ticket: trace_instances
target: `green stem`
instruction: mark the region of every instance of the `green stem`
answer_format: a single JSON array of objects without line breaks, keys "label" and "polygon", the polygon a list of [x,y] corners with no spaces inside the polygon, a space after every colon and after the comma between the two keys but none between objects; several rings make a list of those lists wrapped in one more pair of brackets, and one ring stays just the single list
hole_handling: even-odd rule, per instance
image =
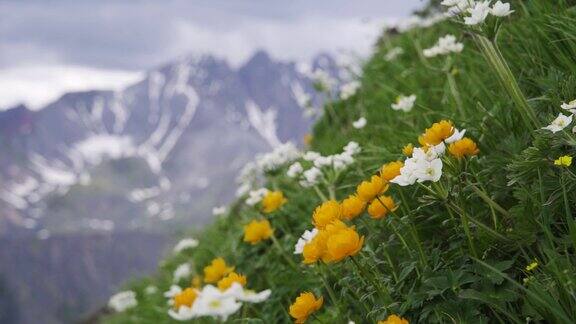
[{"label": "green stem", "polygon": [[459,113],[461,118],[465,120],[465,112],[463,106],[462,100],[460,94],[458,90],[456,81],[452,72],[453,71],[448,71],[446,72],[447,76],[448,84],[452,95],[456,104]]},{"label": "green stem", "polygon": [[298,267],[297,266],[294,262],[285,252],[282,248],[274,234],[272,234],[271,237],[272,240],[274,245],[282,256],[293,269],[294,270],[298,271]]},{"label": "green stem", "polygon": [[484,36],[483,35],[475,34],[474,39],[488,63],[497,76],[500,82],[515,103],[515,106],[526,125],[530,129],[538,128],[539,124],[535,111],[530,107],[526,98],[522,92],[515,77],[514,76],[505,60],[493,42]]}]

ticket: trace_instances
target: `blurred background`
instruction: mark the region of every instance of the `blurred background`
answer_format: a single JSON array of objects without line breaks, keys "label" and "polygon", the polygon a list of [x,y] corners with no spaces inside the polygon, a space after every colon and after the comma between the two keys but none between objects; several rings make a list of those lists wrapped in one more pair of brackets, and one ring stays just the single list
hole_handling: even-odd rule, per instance
[{"label": "blurred background", "polygon": [[74,323],[86,318],[105,304],[109,295],[129,279],[152,272],[182,233],[198,230],[235,197],[237,172],[256,155],[288,141],[301,145],[325,98],[313,89],[314,78],[329,76],[335,89],[353,81],[384,27],[400,24],[424,4],[419,0],[327,0],[317,1],[195,0],[191,1],[87,0],[0,0],[0,323]]}]

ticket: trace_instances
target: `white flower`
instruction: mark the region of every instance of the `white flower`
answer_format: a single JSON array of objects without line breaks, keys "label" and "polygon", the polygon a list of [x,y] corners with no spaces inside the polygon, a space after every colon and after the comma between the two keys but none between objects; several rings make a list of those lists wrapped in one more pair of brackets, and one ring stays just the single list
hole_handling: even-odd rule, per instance
[{"label": "white flower", "polygon": [[266,300],[270,297],[271,293],[270,289],[265,290],[257,293],[257,292],[247,289],[245,289],[241,284],[234,282],[223,294],[223,296],[229,296],[234,298],[239,301],[251,303],[258,303],[262,302]]},{"label": "white flower", "polygon": [[391,104],[391,108],[395,110],[401,110],[405,112],[409,112],[413,107],[416,99],[416,95],[411,95],[409,96],[399,96],[396,101],[396,103]]},{"label": "white flower", "polygon": [[168,310],[168,315],[173,319],[179,321],[189,321],[194,318],[198,317],[198,314],[194,311],[193,307],[190,307],[183,305],[176,310],[175,310],[171,308]]},{"label": "white flower", "polygon": [[491,1],[479,1],[481,2],[476,2],[471,8],[467,9],[471,16],[463,18],[466,25],[477,25],[483,23],[487,17],[491,10],[489,6]]},{"label": "white flower", "polygon": [[453,6],[459,5],[464,0],[443,0],[441,3],[441,5],[450,7]]},{"label": "white flower", "polygon": [[136,293],[132,291],[123,291],[111,296],[111,297],[108,303],[108,306],[117,312],[123,312],[128,309],[135,307],[139,304],[136,299]]},{"label": "white flower", "polygon": [[246,204],[253,206],[259,203],[264,197],[268,192],[268,189],[264,188],[260,188],[260,189],[249,191],[249,196],[246,200]]},{"label": "white flower", "polygon": [[213,208],[212,211],[213,216],[220,216],[226,214],[227,210],[226,206],[218,206]]},{"label": "white flower", "polygon": [[340,99],[345,100],[349,98],[355,94],[360,86],[360,83],[357,81],[352,81],[341,86],[340,91]]},{"label": "white flower", "polygon": [[319,178],[322,174],[321,170],[315,167],[310,168],[310,169],[303,172],[303,175],[304,179],[299,183],[304,187],[311,187],[317,184],[319,179]]},{"label": "white flower", "polygon": [[241,308],[242,304],[235,299],[234,296],[224,294],[217,288],[211,285],[206,285],[199,294],[193,305],[191,313],[198,316],[209,316],[217,318],[225,322],[229,316],[237,312]]},{"label": "white flower", "polygon": [[244,183],[239,186],[236,191],[236,197],[241,197],[245,195],[249,192],[251,188],[250,184],[246,183]]},{"label": "white flower", "polygon": [[282,144],[273,149],[273,151],[262,155],[262,154],[256,156],[256,166],[264,171],[272,171],[277,169],[285,164],[292,162],[300,157],[300,153],[296,147],[291,141],[286,143]]},{"label": "white flower", "polygon": [[344,169],[355,162],[355,161],[351,153],[345,152],[344,152],[340,154],[333,155],[333,162],[332,164],[335,170],[339,171]]},{"label": "white flower", "polygon": [[562,130],[569,125],[572,121],[572,115],[568,116],[564,115],[561,112],[556,119],[552,121],[552,123],[546,127],[542,127],[542,129],[545,129],[549,130],[553,133],[555,133]]},{"label": "white flower", "polygon": [[302,254],[304,246],[314,238],[318,233],[318,229],[314,228],[311,230],[306,230],[299,239],[295,246],[294,254]]},{"label": "white flower", "polygon": [[418,177],[418,182],[430,181],[437,182],[441,178],[442,172],[442,168],[443,164],[441,159],[435,159],[430,162],[425,160],[419,161],[418,164],[419,164],[415,172],[417,179]]},{"label": "white flower", "polygon": [[312,151],[308,151],[303,155],[303,159],[307,161],[313,161],[320,157],[321,155],[319,153]]},{"label": "white flower", "polygon": [[385,54],[384,59],[387,61],[392,61],[396,59],[396,58],[404,53],[404,50],[400,47],[394,47]]},{"label": "white flower", "polygon": [[192,270],[190,264],[186,263],[179,265],[174,271],[173,276],[173,280],[174,282],[178,282],[183,279],[187,279],[190,275]]},{"label": "white flower", "polygon": [[287,171],[287,176],[291,178],[295,178],[296,177],[303,172],[303,168],[300,162],[296,162],[292,164]]},{"label": "white flower", "polygon": [[199,244],[198,240],[197,240],[193,238],[185,238],[178,242],[173,249],[174,253],[179,253],[183,251],[184,250],[191,249],[197,247]]},{"label": "white flower", "polygon": [[181,293],[182,291],[181,287],[177,285],[172,285],[168,291],[164,292],[164,297],[169,298],[173,298],[177,295]]},{"label": "white flower", "polygon": [[575,113],[576,105],[576,100],[573,100],[567,103],[563,103],[561,106],[561,108],[565,110],[569,110],[570,112]]},{"label": "white flower", "polygon": [[146,293],[144,294],[150,295],[155,294],[158,290],[158,288],[156,286],[150,285],[146,287],[144,291]]},{"label": "white flower", "polygon": [[362,149],[358,143],[354,141],[351,141],[343,148],[344,152],[354,155],[360,153]]},{"label": "white flower", "polygon": [[336,80],[335,80],[325,71],[320,69],[316,69],[313,73],[312,78],[313,78],[315,82],[319,83],[324,89],[330,89],[336,84]]},{"label": "white flower", "polygon": [[360,117],[360,118],[352,123],[352,126],[357,129],[361,129],[365,127],[367,123],[367,122],[366,118],[362,117]]},{"label": "white flower", "polygon": [[429,58],[434,57],[440,55],[447,55],[451,53],[459,53],[463,51],[464,45],[461,43],[457,42],[456,37],[450,34],[440,37],[437,43],[433,47],[423,50],[423,55]]},{"label": "white flower", "polygon": [[313,162],[315,167],[319,168],[323,168],[321,167],[332,165],[333,161],[333,156],[320,156]]},{"label": "white flower", "polygon": [[510,10],[510,4],[508,3],[504,3],[500,1],[497,1],[493,6],[490,11],[491,14],[498,17],[504,17],[509,15],[514,12],[514,10]]},{"label": "white flower", "polygon": [[444,143],[450,144],[459,140],[463,138],[466,132],[466,129],[461,130],[463,131],[458,131],[458,129],[454,128],[454,131],[452,135],[443,141],[446,142]]}]

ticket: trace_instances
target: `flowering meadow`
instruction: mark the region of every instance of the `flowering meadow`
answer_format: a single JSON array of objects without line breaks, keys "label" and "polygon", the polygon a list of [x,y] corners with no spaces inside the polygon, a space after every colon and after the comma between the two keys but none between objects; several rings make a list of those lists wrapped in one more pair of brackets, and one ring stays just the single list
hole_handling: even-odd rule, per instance
[{"label": "flowering meadow", "polygon": [[576,34],[576,2],[567,0],[495,1],[444,0],[424,14],[386,30],[357,78],[340,90],[318,85],[331,99],[302,149],[288,143],[258,157],[241,172],[238,201],[214,211],[221,215],[200,234],[181,240],[155,276],[135,281],[111,298],[105,323],[291,323],[576,323],[576,175],[571,161],[576,152]]}]

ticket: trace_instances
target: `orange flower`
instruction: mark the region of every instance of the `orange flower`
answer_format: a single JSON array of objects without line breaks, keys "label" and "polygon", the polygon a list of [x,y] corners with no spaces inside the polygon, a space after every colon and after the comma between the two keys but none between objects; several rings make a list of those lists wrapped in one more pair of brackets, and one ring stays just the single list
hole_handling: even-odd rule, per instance
[{"label": "orange flower", "polygon": [[368,202],[378,195],[385,192],[388,188],[388,184],[379,176],[375,175],[368,181],[364,181],[357,186],[357,194],[359,198],[366,202]]},{"label": "orange flower", "polygon": [[270,238],[273,234],[273,230],[268,220],[253,220],[248,224],[244,226],[244,241],[252,244],[256,244],[263,240]]},{"label": "orange flower", "polygon": [[195,289],[191,288],[187,288],[180,293],[174,296],[173,301],[173,306],[177,311],[180,307],[184,306],[188,307],[192,307],[192,306],[198,295]]},{"label": "orange flower", "polygon": [[476,143],[469,138],[465,137],[449,145],[448,150],[450,154],[459,159],[465,156],[473,156],[478,154],[479,150]]},{"label": "orange flower", "polygon": [[403,147],[402,152],[405,156],[409,157],[412,156],[414,147],[412,143],[410,143]]},{"label": "orange flower", "polygon": [[351,220],[357,217],[364,211],[366,204],[363,200],[359,199],[357,195],[351,195],[341,202],[343,218],[347,220]]},{"label": "orange flower", "polygon": [[212,261],[210,265],[204,268],[204,281],[207,283],[215,283],[227,274],[233,271],[235,267],[228,267],[224,259],[222,258],[217,258]]},{"label": "orange flower", "polygon": [[442,121],[435,123],[429,128],[427,128],[423,134],[419,137],[419,141],[422,146],[437,145],[439,144],[452,135],[454,131],[454,128],[451,121],[443,120]]},{"label": "orange flower", "polygon": [[295,323],[305,323],[309,316],[321,308],[323,304],[323,297],[316,298],[313,293],[309,292],[304,292],[299,295],[289,309],[290,315],[295,319]]},{"label": "orange flower", "polygon": [[224,291],[231,287],[233,283],[238,283],[242,286],[246,286],[247,280],[245,276],[237,273],[235,272],[231,272],[225,277],[221,279],[218,283],[218,288],[222,291]]},{"label": "orange flower", "polygon": [[330,200],[323,203],[314,210],[313,216],[313,222],[316,228],[322,229],[331,222],[342,218],[342,207],[336,200]]},{"label": "orange flower", "polygon": [[302,254],[304,259],[303,263],[307,264],[311,264],[316,262],[325,257],[326,253],[326,244],[328,237],[326,231],[320,230],[314,238],[304,246]]},{"label": "orange flower", "polygon": [[287,199],[286,199],[281,191],[269,191],[264,197],[262,201],[263,211],[265,213],[271,213],[277,210],[278,209],[287,202]]},{"label": "orange flower", "polygon": [[400,175],[400,170],[404,165],[405,164],[401,161],[393,161],[395,162],[390,162],[384,165],[383,166],[381,170],[381,176],[384,180],[389,181],[390,181]]},{"label": "orange flower", "polygon": [[349,227],[341,221],[337,221],[325,227],[328,234],[328,237],[326,243],[326,256],[323,258],[325,262],[338,262],[349,256],[354,256],[361,250],[364,241],[364,237],[359,235],[353,226]]},{"label": "orange flower", "polygon": [[396,315],[390,315],[386,320],[380,321],[379,320],[378,324],[409,324],[409,321]]},{"label": "orange flower", "polygon": [[398,208],[395,203],[393,199],[389,196],[383,195],[372,201],[368,208],[368,212],[370,216],[374,219],[381,219],[389,213],[394,211]]}]

